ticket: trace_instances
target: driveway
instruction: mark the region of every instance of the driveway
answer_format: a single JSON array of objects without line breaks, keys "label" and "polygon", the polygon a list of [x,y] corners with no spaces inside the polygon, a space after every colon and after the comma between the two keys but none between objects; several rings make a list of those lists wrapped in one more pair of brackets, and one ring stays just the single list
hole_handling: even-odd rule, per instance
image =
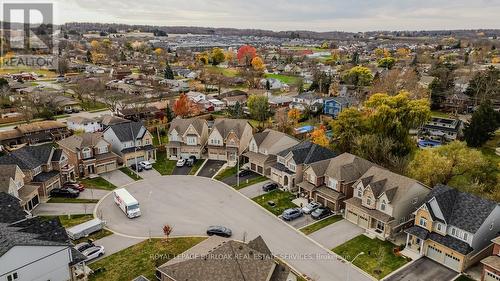
[{"label": "driveway", "polygon": [[36,207],[32,213],[36,215],[42,215],[40,216],[49,215],[56,215],[79,214],[92,214],[96,204],[91,204],[69,203],[42,203]]},{"label": "driveway", "polygon": [[225,161],[213,160],[207,160],[207,161],[200,171],[199,170],[198,176],[212,178],[222,167],[226,162]]},{"label": "driveway", "polygon": [[241,189],[238,191],[247,197],[251,199],[262,195],[266,193],[266,192],[262,190],[262,187],[264,184],[272,182],[273,181],[268,180],[268,181],[261,182]]},{"label": "driveway", "polygon": [[[172,176],[150,178],[128,185],[127,190],[138,200],[141,205],[142,216],[134,219],[128,219],[118,207],[114,204],[112,196],[104,197],[96,211],[103,214],[103,219],[107,221],[107,227],[115,232],[139,238],[146,239],[151,231],[151,236],[162,237],[162,226],[169,223],[173,228],[172,236],[180,236],[205,235],[207,225],[225,225],[233,230],[233,238],[247,241],[261,235],[273,253],[287,261],[292,267],[316,280],[344,280],[347,271],[348,265],[342,262],[335,254],[319,245],[238,192],[214,180],[201,177]],[[372,279],[354,268],[350,269],[352,280],[367,281]]]},{"label": "driveway", "polygon": [[[101,239],[94,241],[94,245],[104,246],[105,254],[102,258],[106,257],[139,243],[146,239],[139,239],[126,237],[114,234],[112,234]],[[89,262],[91,263],[101,258]]]},{"label": "driveway", "polygon": [[[235,174],[223,179],[222,181],[227,184],[231,186],[236,185],[237,183],[237,175]],[[259,177],[260,175],[256,173],[252,172],[251,171],[249,175],[239,177],[240,184],[246,182],[244,181],[248,180]]]},{"label": "driveway", "polygon": [[314,220],[311,216],[310,214],[304,214],[304,215],[298,218],[291,221],[287,221],[288,224],[298,229],[299,229],[313,223],[317,222],[317,220]]},{"label": "driveway", "polygon": [[447,281],[451,280],[458,275],[458,273],[426,257],[423,257],[415,261],[393,274],[382,280],[387,281]]},{"label": "driveway", "polygon": [[105,190],[97,189],[86,188],[83,192],[80,192],[79,199],[100,199],[110,192],[109,190]]},{"label": "driveway", "polygon": [[162,176],[161,175],[157,170],[153,169],[149,170],[144,170],[138,174],[143,178],[156,177]]},{"label": "driveway", "polygon": [[113,184],[118,187],[120,187],[134,182],[134,180],[124,173],[119,170],[115,170],[113,171],[101,174],[100,176],[109,182]]},{"label": "driveway", "polygon": [[345,220],[341,220],[310,234],[309,237],[329,249],[335,248],[337,246],[342,244],[363,233],[365,231],[356,225]]},{"label": "driveway", "polygon": [[172,173],[172,175],[188,175],[191,170],[192,167],[187,167],[189,166],[185,165],[182,167],[175,167]]}]

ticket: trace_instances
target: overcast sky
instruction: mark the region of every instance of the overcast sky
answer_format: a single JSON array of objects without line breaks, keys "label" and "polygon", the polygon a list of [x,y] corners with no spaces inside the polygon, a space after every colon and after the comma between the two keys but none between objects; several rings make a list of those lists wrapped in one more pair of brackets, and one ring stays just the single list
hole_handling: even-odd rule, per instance
[{"label": "overcast sky", "polygon": [[[56,23],[73,22],[94,22],[163,25],[167,26],[178,25],[216,27],[254,28],[275,30],[352,31],[397,30],[464,29],[489,28],[500,28],[500,0],[365,0],[181,0],[55,0]],[[7,2],[19,2],[15,0]]]}]

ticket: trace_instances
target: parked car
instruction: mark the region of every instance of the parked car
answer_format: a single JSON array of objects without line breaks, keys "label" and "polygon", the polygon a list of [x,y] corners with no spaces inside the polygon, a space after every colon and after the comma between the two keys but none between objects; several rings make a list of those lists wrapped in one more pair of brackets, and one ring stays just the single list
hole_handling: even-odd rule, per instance
[{"label": "parked car", "polygon": [[229,228],[222,226],[210,226],[209,228],[208,226],[207,232],[206,232],[208,236],[217,235],[217,236],[226,237],[230,237],[232,236],[232,232]]},{"label": "parked car", "polygon": [[68,188],[65,189],[61,188],[54,188],[54,189],[50,191],[50,195],[54,197],[77,198],[79,195],[79,191]]},{"label": "parked car", "polygon": [[188,167],[192,167],[194,164],[196,160],[192,158],[190,158],[186,160],[186,164]]},{"label": "parked car", "polygon": [[94,246],[89,248],[88,248],[82,252],[83,255],[87,257],[86,261],[89,261],[102,256],[105,254],[104,247],[102,246]]},{"label": "parked car", "polygon": [[247,169],[243,169],[238,172],[238,176],[241,177],[248,176],[252,174],[252,171]]},{"label": "parked car", "polygon": [[269,183],[264,184],[262,188],[264,190],[262,191],[268,192],[274,190],[278,188],[278,184],[276,183],[271,182]]},{"label": "parked car", "polygon": [[303,214],[301,209],[299,208],[289,208],[291,209],[286,209],[282,214],[282,218],[287,221],[291,221],[302,216]]},{"label": "parked car", "polygon": [[132,164],[130,167],[133,171],[142,172],[144,168],[139,164],[140,165]]},{"label": "parked car", "polygon": [[86,251],[85,250],[95,246],[92,241],[89,240],[88,242],[83,242],[76,245],[75,244],[75,249],[79,251],[80,252]]},{"label": "parked car", "polygon": [[309,214],[313,212],[315,210],[321,206],[321,204],[316,202],[311,202],[302,208],[302,210],[305,214]]},{"label": "parked car", "polygon": [[85,187],[80,183],[76,183],[68,182],[63,185],[63,188],[68,188],[79,191],[80,192],[85,190]]},{"label": "parked car", "polygon": [[186,163],[186,159],[181,158],[181,159],[178,160],[176,164],[177,167],[183,167]]},{"label": "parked car", "polygon": [[151,163],[148,161],[143,161],[139,162],[139,165],[145,170],[151,170],[153,168]]},{"label": "parked car", "polygon": [[311,217],[314,219],[321,219],[331,215],[332,213],[332,212],[329,208],[323,207],[319,207],[311,213]]}]

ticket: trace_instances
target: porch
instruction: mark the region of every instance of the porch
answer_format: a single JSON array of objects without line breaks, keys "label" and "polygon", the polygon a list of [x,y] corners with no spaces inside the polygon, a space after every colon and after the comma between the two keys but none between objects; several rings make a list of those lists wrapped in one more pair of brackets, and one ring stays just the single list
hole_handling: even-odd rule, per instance
[{"label": "porch", "polygon": [[386,240],[391,236],[392,232],[392,223],[394,219],[390,216],[380,211],[373,209],[369,209],[361,205],[361,199],[353,197],[345,201],[346,207],[345,218],[353,223],[354,223],[365,229],[367,236],[374,238],[378,238],[382,240]]},{"label": "porch", "polygon": [[296,174],[290,171],[283,165],[279,163],[277,163],[271,167],[271,179],[281,185],[283,189],[288,191],[293,192],[297,191],[296,180]]}]

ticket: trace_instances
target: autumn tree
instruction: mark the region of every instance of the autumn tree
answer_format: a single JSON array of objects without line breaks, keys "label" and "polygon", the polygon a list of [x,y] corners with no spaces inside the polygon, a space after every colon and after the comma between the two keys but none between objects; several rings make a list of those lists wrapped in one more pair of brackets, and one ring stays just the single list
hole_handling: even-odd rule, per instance
[{"label": "autumn tree", "polygon": [[316,144],[324,147],[328,147],[329,145],[329,140],[326,134],[325,128],[322,125],[321,127],[314,129],[312,133],[311,131],[310,137],[312,142]]},{"label": "autumn tree", "polygon": [[269,114],[269,108],[268,97],[264,96],[252,95],[247,99],[247,104],[250,114],[252,118],[258,121],[263,122],[268,118]]},{"label": "autumn tree", "polygon": [[167,224],[165,224],[162,229],[163,232],[165,237],[165,242],[168,243],[168,241],[169,237],[173,230],[173,227],[171,225]]},{"label": "autumn tree", "polygon": [[361,66],[355,66],[346,72],[342,77],[343,82],[346,84],[357,86],[359,87],[368,86],[372,83],[374,77],[373,76],[371,72],[368,68]]},{"label": "autumn tree", "polygon": [[240,47],[237,54],[237,58],[240,64],[248,66],[251,66],[251,63],[253,59],[257,56],[257,52],[255,48],[253,46],[247,45],[243,45],[245,46]]},{"label": "autumn tree", "polygon": [[223,62],[225,61],[225,56],[224,51],[220,48],[213,48],[210,54],[210,61],[213,66],[218,65]]},{"label": "autumn tree", "polygon": [[289,111],[288,112],[288,119],[296,126],[301,117],[301,112],[297,108],[293,108]]},{"label": "autumn tree", "polygon": [[334,137],[335,145],[335,149],[344,152],[352,152],[354,149],[355,140],[361,135],[367,131],[367,123],[363,113],[355,108],[347,108],[338,115],[337,119],[332,122],[332,128]]},{"label": "autumn tree", "polygon": [[390,69],[395,65],[396,61],[394,58],[390,57],[385,57],[380,59],[379,59],[377,63],[378,63],[378,66],[383,68]]},{"label": "autumn tree", "polygon": [[187,96],[186,94],[181,94],[177,100],[175,102],[173,106],[173,110],[176,116],[186,117],[187,116],[190,114],[190,101]]},{"label": "autumn tree", "polygon": [[264,61],[259,57],[257,56],[252,59],[251,64],[254,70],[260,72],[261,72],[265,70],[265,66]]}]

